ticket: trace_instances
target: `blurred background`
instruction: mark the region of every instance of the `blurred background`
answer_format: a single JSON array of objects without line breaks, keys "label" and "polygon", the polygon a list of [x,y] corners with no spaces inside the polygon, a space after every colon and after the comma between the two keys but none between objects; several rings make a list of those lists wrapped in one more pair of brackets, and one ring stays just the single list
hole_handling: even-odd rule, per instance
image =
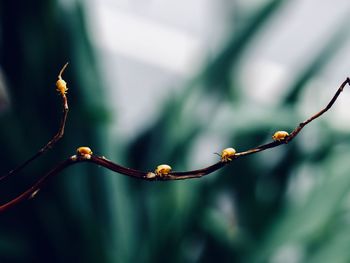
[{"label": "blurred background", "polygon": [[[326,105],[345,78],[350,75],[349,2],[345,0],[308,1],[254,0],[216,0],[164,1],[109,0],[71,1],[66,0],[20,1],[1,0],[0,5],[0,174],[5,173],[29,157],[56,133],[61,115],[61,103],[54,86],[59,71],[65,62],[71,62],[64,75],[69,87],[68,97],[70,108],[65,136],[54,149],[14,177],[0,183],[1,201],[5,202],[27,188],[58,162],[73,154],[77,146],[90,146],[94,152],[126,166],[148,171],[162,163],[170,164],[174,170],[188,170],[203,167],[219,160],[215,153],[227,147],[235,147],[239,152],[270,141],[275,130],[291,131],[299,122],[309,117]],[[238,160],[218,172],[203,178],[178,182],[145,182],[116,174],[90,164],[80,164],[67,169],[49,182],[34,200],[27,201],[0,215],[0,262],[288,262],[350,262],[350,120],[350,91],[347,87],[332,109],[303,130],[293,143]]]}]

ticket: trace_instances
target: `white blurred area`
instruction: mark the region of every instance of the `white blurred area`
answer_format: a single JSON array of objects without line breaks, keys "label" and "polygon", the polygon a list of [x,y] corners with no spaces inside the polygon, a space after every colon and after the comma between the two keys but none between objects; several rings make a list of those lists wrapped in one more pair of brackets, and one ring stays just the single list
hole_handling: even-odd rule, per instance
[{"label": "white blurred area", "polygon": [[92,39],[98,50],[102,63],[101,67],[104,74],[109,99],[116,112],[116,118],[113,130],[121,137],[125,136],[130,139],[155,118],[157,113],[165,102],[171,96],[189,80],[198,73],[205,59],[221,45],[226,34],[227,21],[225,21],[229,15],[230,9],[221,9],[228,6],[224,0],[215,1],[211,0],[173,1],[149,0],[150,1],[97,0],[88,2],[88,21]]},{"label": "white blurred area", "polygon": [[[98,52],[110,102],[116,112],[114,131],[123,138],[132,138],[153,120],[167,99],[172,96],[199,72],[203,64],[221,48],[235,27],[233,15],[237,6],[247,14],[252,13],[260,6],[269,1],[193,0],[189,1],[135,0],[90,0],[87,5],[88,21],[91,35]],[[350,10],[350,1],[344,0],[307,1],[295,0],[285,4],[256,37],[243,58],[239,81],[244,88],[243,93],[255,103],[273,106],[284,93],[283,87],[287,87],[290,81],[308,64],[321,48],[323,43],[333,35]],[[350,73],[350,41],[346,41],[337,55],[331,58],[329,65],[318,74],[319,78],[311,83],[323,85],[316,98],[322,104],[306,110],[305,117],[315,109],[319,109],[333,93],[338,86]],[[335,125],[350,127],[349,115],[350,109],[348,105],[350,94],[345,92],[333,113],[336,121]]]}]

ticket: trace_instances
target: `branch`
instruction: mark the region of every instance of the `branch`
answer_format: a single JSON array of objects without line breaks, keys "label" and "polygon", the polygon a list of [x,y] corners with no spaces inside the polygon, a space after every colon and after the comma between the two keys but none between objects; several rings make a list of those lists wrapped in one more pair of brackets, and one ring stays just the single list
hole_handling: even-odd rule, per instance
[{"label": "branch", "polygon": [[348,77],[340,86],[331,100],[324,109],[315,114],[308,119],[301,123],[294,129],[289,137],[286,142],[288,142],[295,138],[298,134],[303,128],[305,126],[314,120],[322,115],[331,108],[343,90],[346,84],[350,85],[350,78]]},{"label": "branch", "polygon": [[16,205],[22,201],[34,198],[41,188],[47,181],[48,179],[57,174],[67,167],[75,163],[73,162],[70,158],[66,160],[57,165],[44,176],[40,179],[32,186],[27,190],[15,198],[0,206],[0,213]]},{"label": "branch", "polygon": [[[347,84],[350,86],[350,80],[348,77],[340,86],[326,107],[303,122],[302,122],[289,134],[283,131],[279,131],[274,134],[272,142],[258,146],[242,152],[237,152],[232,148],[224,149],[221,154],[221,160],[214,164],[204,168],[196,170],[179,172],[180,171],[171,171],[171,167],[168,165],[160,165],[153,171],[142,171],[122,166],[111,161],[102,156],[95,156],[89,147],[79,147],[76,154],[70,157],[57,165],[46,174],[28,189],[15,198],[0,206],[0,213],[16,205],[22,201],[33,198],[46,183],[50,178],[56,175],[69,166],[82,162],[89,162],[106,168],[110,170],[121,174],[139,179],[150,181],[159,181],[182,180],[195,178],[199,178],[212,173],[220,169],[229,164],[233,161],[245,156],[253,154],[285,144],[293,140],[305,126],[322,115],[331,108]],[[62,131],[62,138],[66,117],[66,113],[62,119],[60,131]],[[43,149],[49,149],[51,140]],[[52,141],[55,143],[55,139],[56,135]]]},{"label": "branch", "polygon": [[64,134],[65,124],[67,119],[68,111],[69,111],[67,97],[66,95],[67,91],[66,82],[62,79],[62,75],[64,71],[68,65],[68,63],[66,63],[62,68],[59,73],[57,82],[56,83],[57,90],[59,93],[62,99],[62,114],[61,121],[58,132],[57,132],[49,142],[36,153],[20,165],[6,174],[0,177],[0,182],[5,179],[10,177],[16,174],[20,171],[30,163],[42,155],[49,150],[52,149],[55,144],[62,138]]}]

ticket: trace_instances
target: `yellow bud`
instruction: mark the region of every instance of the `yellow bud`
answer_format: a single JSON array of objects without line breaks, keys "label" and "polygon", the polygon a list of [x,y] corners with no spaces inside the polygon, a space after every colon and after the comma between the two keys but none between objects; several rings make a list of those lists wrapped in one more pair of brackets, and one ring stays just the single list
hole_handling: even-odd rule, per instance
[{"label": "yellow bud", "polygon": [[62,96],[66,94],[68,89],[67,87],[67,83],[62,79],[62,75],[64,71],[68,65],[68,63],[66,63],[62,68],[59,73],[57,82],[56,83],[56,90],[60,92]]},{"label": "yellow bud", "polygon": [[160,177],[165,176],[163,175],[168,175],[172,169],[169,165],[163,164],[162,165],[158,165],[155,171],[155,174]]},{"label": "yellow bud", "polygon": [[79,149],[78,147],[76,151],[78,155],[79,156],[84,157],[88,159],[90,159],[92,154],[93,154],[92,150],[88,147],[79,147]]},{"label": "yellow bud", "polygon": [[223,150],[221,154],[221,161],[224,162],[232,161],[232,156],[233,158],[236,153],[236,150],[233,148],[227,148]]},{"label": "yellow bud", "polygon": [[62,95],[66,94],[68,89],[67,87],[67,83],[61,78],[59,78],[56,83],[56,87],[57,89],[55,90],[59,91]]},{"label": "yellow bud", "polygon": [[286,139],[289,135],[289,133],[285,131],[277,131],[277,133],[276,131],[272,137],[273,140],[276,141],[282,141]]}]

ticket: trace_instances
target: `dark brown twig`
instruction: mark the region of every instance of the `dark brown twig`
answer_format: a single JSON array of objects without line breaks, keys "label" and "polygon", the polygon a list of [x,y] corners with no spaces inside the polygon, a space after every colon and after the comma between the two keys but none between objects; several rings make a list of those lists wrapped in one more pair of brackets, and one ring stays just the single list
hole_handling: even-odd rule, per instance
[{"label": "dark brown twig", "polygon": [[[201,169],[189,171],[179,172],[174,171],[163,175],[157,174],[154,172],[146,172],[125,167],[115,163],[103,157],[93,155],[89,148],[85,147],[84,152],[78,150],[77,154],[69,158],[57,165],[27,190],[15,198],[0,206],[0,213],[14,206],[20,202],[27,199],[33,198],[49,179],[57,174],[67,167],[80,162],[90,162],[106,168],[115,172],[128,176],[144,180],[153,181],[157,180],[161,181],[190,179],[195,178],[199,178],[214,172],[231,163],[232,161],[245,156],[253,154],[285,144],[286,144],[294,139],[304,127],[312,121],[319,117],[331,108],[343,90],[346,84],[350,85],[350,80],[348,77],[340,86],[331,100],[326,107],[308,119],[298,125],[287,137],[282,140],[278,140],[241,152],[235,153],[229,161],[224,161],[222,160],[210,166]],[[63,126],[66,119],[64,116],[61,126]],[[63,128],[59,129],[63,131]]]},{"label": "dark brown twig", "polygon": [[44,176],[40,179],[32,186],[27,190],[15,198],[0,206],[0,213],[16,205],[22,201],[29,199],[34,198],[34,197],[45,183],[46,183],[48,179],[57,174],[67,167],[73,164],[74,164],[74,160],[73,160],[69,158],[57,165]]},{"label": "dark brown twig", "polygon": [[[52,148],[63,136],[64,134],[65,124],[67,119],[68,111],[69,111],[67,98],[66,93],[67,92],[62,92],[58,90],[62,99],[62,108],[63,108],[61,121],[58,132],[57,132],[49,142],[36,153],[20,165],[6,174],[0,177],[0,181],[1,181],[16,174],[30,163]],[[58,76],[58,81],[62,79],[62,75],[68,64],[67,62],[62,68]]]},{"label": "dark brown twig", "polygon": [[340,94],[343,90],[346,84],[350,85],[350,78],[348,77],[340,86],[335,94],[331,100],[324,109],[323,109],[308,119],[301,123],[292,131],[290,135],[287,139],[286,142],[288,142],[295,138],[297,135],[303,128],[305,126],[309,123],[315,119],[319,117],[331,108],[337,99]]}]

